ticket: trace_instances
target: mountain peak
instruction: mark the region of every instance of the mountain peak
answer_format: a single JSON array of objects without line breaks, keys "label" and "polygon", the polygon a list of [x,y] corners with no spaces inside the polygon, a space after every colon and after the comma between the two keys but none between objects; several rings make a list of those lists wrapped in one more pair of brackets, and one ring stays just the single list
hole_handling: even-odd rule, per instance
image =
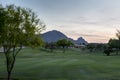
[{"label": "mountain peak", "polygon": [[80,37],[76,40],[80,40],[84,38]]},{"label": "mountain peak", "polygon": [[82,37],[79,37],[76,41],[76,43],[85,44],[89,43],[86,41],[84,41],[86,40]]},{"label": "mountain peak", "polygon": [[43,40],[46,42],[50,43],[51,42],[55,42],[61,39],[67,39],[67,36],[65,35],[61,32],[56,30],[51,30],[53,31],[49,31],[43,34],[42,35]]},{"label": "mountain peak", "polygon": [[71,39],[73,38],[68,38],[66,35],[61,32],[56,30],[51,30],[53,31],[49,31],[41,35],[44,41],[49,43],[59,41],[57,40],[63,39],[67,39],[71,41],[75,44],[79,44],[80,45],[85,44],[86,46],[87,43],[88,42],[83,39],[85,38],[80,37],[76,40]]}]

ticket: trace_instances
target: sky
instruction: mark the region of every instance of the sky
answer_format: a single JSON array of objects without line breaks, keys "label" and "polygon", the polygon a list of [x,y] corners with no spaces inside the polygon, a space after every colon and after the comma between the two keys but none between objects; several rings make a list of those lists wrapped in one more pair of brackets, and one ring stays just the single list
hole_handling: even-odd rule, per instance
[{"label": "sky", "polygon": [[0,4],[4,5],[3,6],[11,4],[16,4],[14,5],[19,6],[32,9],[38,16],[42,22],[44,22],[46,25],[46,30],[42,33],[52,30],[57,30],[62,32],[69,37],[70,37],[76,40],[77,38],[82,37],[87,41],[89,42],[106,43],[107,43],[110,38],[115,38],[115,34],[117,31],[117,29],[120,29],[120,0],[0,0]]}]

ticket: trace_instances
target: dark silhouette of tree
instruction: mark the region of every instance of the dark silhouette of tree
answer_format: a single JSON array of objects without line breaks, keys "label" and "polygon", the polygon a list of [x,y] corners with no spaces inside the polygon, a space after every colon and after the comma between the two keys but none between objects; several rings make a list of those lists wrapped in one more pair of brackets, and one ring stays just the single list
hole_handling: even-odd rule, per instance
[{"label": "dark silhouette of tree", "polygon": [[87,50],[88,48],[90,52],[93,52],[94,48],[95,50],[96,45],[93,43],[89,43],[87,46]]},{"label": "dark silhouette of tree", "polygon": [[110,48],[106,49],[105,48],[104,53],[108,56],[110,56],[110,54],[112,51],[112,49]]},{"label": "dark silhouette of tree", "polygon": [[118,29],[116,35],[119,40],[120,40],[120,31]]},{"label": "dark silhouette of tree", "polygon": [[55,48],[56,50],[56,43],[55,42],[47,43],[46,41],[45,46],[45,48],[47,49],[51,49],[50,50],[52,53]]},{"label": "dark silhouette of tree", "polygon": [[118,55],[118,52],[120,48],[120,40],[116,39],[110,39],[108,44],[113,50],[114,48],[114,52],[115,50],[117,55]]},{"label": "dark silhouette of tree", "polygon": [[36,16],[34,12],[33,12],[29,9],[27,9],[15,6],[16,5],[9,5],[5,7],[0,6],[0,44],[3,46],[6,60],[7,71],[8,75],[7,80],[10,80],[11,76],[11,73],[14,67],[14,66],[16,59],[17,54],[19,53],[23,46],[29,46],[33,47],[40,46],[43,42],[41,38],[36,35],[36,34],[40,34],[40,32],[44,29],[45,25],[42,23],[40,21],[37,16]]},{"label": "dark silhouette of tree", "polygon": [[116,54],[117,56],[120,49],[120,31],[118,29],[116,35],[116,37],[119,39],[110,39],[108,43],[109,47],[114,51],[116,51]]}]

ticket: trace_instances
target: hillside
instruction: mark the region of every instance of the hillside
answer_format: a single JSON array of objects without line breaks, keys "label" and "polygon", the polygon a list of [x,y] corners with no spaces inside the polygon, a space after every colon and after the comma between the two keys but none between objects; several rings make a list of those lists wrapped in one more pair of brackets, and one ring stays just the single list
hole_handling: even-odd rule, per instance
[{"label": "hillside", "polygon": [[46,42],[50,43],[51,42],[55,42],[61,39],[68,39],[66,38],[68,37],[59,31],[53,30],[48,32],[47,32],[41,35],[43,40]]},{"label": "hillside", "polygon": [[74,44],[85,45],[88,43],[84,38],[80,37],[76,40],[72,39],[73,38],[68,38],[66,35],[61,32],[56,30],[51,30],[53,31],[49,31],[47,32],[42,34],[41,36],[44,41],[49,43],[59,41],[57,40],[63,39],[67,39],[73,42]]}]

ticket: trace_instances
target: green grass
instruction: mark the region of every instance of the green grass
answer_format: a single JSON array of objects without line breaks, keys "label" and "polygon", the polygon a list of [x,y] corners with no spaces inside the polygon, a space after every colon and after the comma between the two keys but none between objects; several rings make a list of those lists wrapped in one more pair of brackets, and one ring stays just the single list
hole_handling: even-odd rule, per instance
[{"label": "green grass", "polygon": [[[17,78],[20,80],[120,80],[120,58],[119,54],[117,57],[116,55],[112,56],[106,56],[102,53],[100,52],[94,53],[90,53],[86,51],[83,52],[77,49],[71,50],[70,49],[68,50],[64,53],[61,52],[63,51],[57,50],[51,53],[49,50],[41,49],[36,49],[26,48],[21,51],[17,58],[13,73],[12,72],[12,77]],[[1,52],[0,55],[0,77],[6,77],[6,73],[5,58],[3,54]]]}]

